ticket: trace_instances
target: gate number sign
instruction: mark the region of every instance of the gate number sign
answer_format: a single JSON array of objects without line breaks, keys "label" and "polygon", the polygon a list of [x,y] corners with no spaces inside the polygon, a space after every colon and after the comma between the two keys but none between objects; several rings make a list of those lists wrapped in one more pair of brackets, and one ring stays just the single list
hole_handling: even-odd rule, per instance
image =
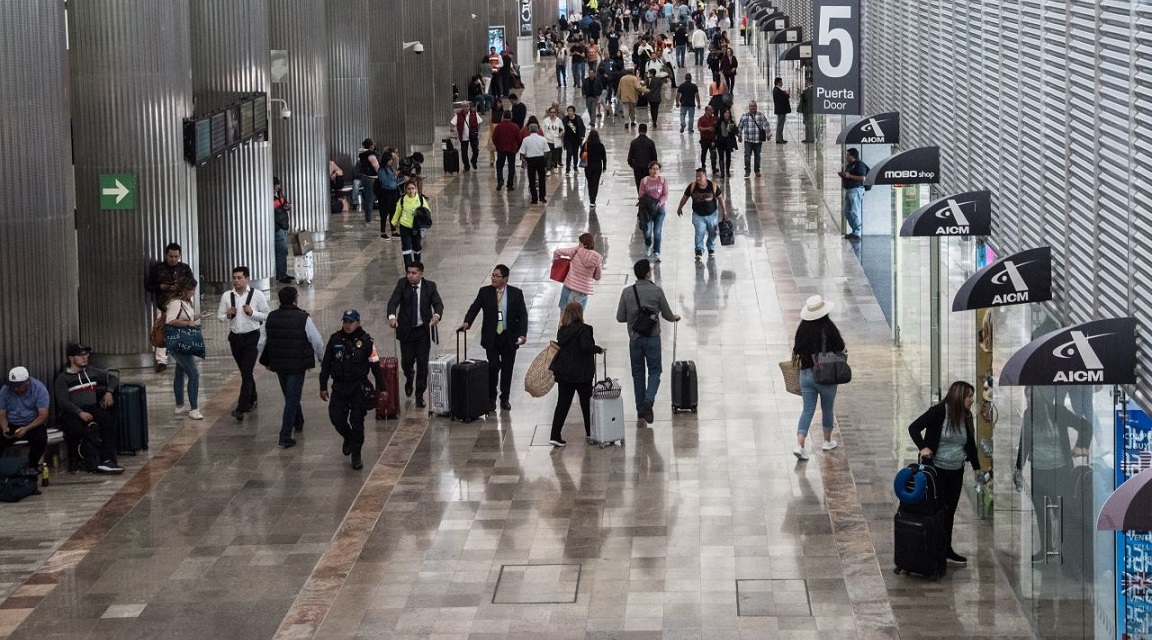
[{"label": "gate number sign", "polygon": [[817,113],[850,115],[861,115],[862,95],[860,41],[860,0],[813,0],[813,13],[817,30],[813,45],[814,68],[813,72],[814,98],[813,111]]}]

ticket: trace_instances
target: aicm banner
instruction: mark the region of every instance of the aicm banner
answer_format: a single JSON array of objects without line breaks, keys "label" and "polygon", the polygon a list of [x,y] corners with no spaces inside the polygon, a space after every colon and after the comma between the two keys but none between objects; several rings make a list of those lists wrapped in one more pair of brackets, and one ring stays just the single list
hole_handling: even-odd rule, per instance
[{"label": "aicm banner", "polygon": [[862,115],[861,33],[860,28],[860,0],[813,0],[813,23],[817,29],[812,40],[813,70],[813,112],[827,114]]},{"label": "aicm banner", "polygon": [[1111,385],[1135,384],[1136,348],[1135,332],[1137,320],[1133,317],[1096,320],[1057,330],[1036,339],[1012,355],[1004,365],[999,380],[999,386],[1034,386],[1094,384]]}]

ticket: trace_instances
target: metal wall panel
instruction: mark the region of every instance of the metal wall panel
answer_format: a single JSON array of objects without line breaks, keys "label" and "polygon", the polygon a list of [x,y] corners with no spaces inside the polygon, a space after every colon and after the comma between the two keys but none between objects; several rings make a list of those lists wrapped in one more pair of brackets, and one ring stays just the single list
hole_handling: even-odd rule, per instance
[{"label": "metal wall panel", "polygon": [[[146,337],[155,311],[142,285],[149,264],[162,258],[164,245],[173,241],[182,245],[184,258],[198,274],[195,173],[183,158],[182,119],[192,114],[192,88],[189,75],[178,71],[190,68],[189,14],[187,0],[158,3],[153,0],[89,0],[71,3],[72,124],[76,183],[76,220],[79,263],[79,309],[80,337],[100,354],[143,354],[151,350]],[[104,173],[135,173],[138,183],[138,208],[133,211],[100,211],[98,176]],[[68,158],[62,154],[53,168],[28,184],[38,184],[44,177],[67,173]],[[71,235],[63,231],[64,247],[60,262],[70,269],[77,268],[68,255]],[[42,189],[33,202],[54,198],[56,189]],[[46,114],[56,113],[57,103],[47,99],[42,106]],[[29,66],[36,74],[46,73],[42,62]],[[52,57],[46,55],[47,78],[52,78]],[[61,277],[64,287],[77,276]],[[55,135],[43,139],[54,146]],[[66,123],[59,130],[67,134]]]},{"label": "metal wall panel", "polygon": [[409,148],[404,125],[409,103],[408,95],[412,76],[404,73],[403,61],[416,56],[410,51],[402,51],[402,44],[406,35],[402,22],[401,4],[399,0],[370,0],[369,9],[370,22],[373,26],[370,47],[371,135],[380,150],[391,145],[405,151]]},{"label": "metal wall panel", "polygon": [[371,136],[370,47],[372,32],[370,25],[368,0],[326,0],[326,16],[329,59],[328,72],[328,154],[345,172],[347,178],[351,178],[357,149],[364,138]]},{"label": "metal wall panel", "polygon": [[[404,107],[404,117],[405,137],[408,147],[425,147],[433,144],[436,115],[450,109],[451,105],[444,100],[443,69],[436,63],[443,57],[442,52],[451,45],[442,38],[433,38],[432,6],[429,0],[399,0],[404,41],[421,41],[425,47],[425,54],[415,56],[410,50],[402,53],[403,62],[400,77],[406,88]],[[441,22],[446,18],[440,17]]]},{"label": "metal wall panel", "polygon": [[4,113],[4,143],[0,148],[5,169],[0,192],[0,354],[0,372],[6,374],[10,366],[25,365],[33,376],[49,384],[62,361],[65,341],[78,338],[76,248],[72,222],[71,177],[66,169],[71,155],[66,89],[65,21],[63,3],[52,0],[0,4],[0,113]]},{"label": "metal wall panel", "polygon": [[[324,0],[270,0],[271,49],[288,51],[287,81],[273,84],[272,97],[284,99],[293,113],[290,119],[272,118],[270,131],[274,174],[281,179],[285,192],[294,204],[290,213],[292,230],[305,229],[312,231],[317,242],[323,242],[330,219],[330,197],[327,176],[327,140],[328,80],[329,59]],[[273,106],[272,113],[277,114],[278,103]]]},{"label": "metal wall panel", "polygon": [[[232,266],[248,265],[254,280],[266,280],[274,276],[274,226],[271,199],[273,177],[270,143],[254,141],[198,169],[198,187],[201,270],[207,282],[219,285],[230,281]],[[270,92],[269,0],[191,0],[191,34],[196,44],[192,58],[192,80],[197,109],[201,110],[229,93]],[[274,105],[270,113],[278,113]]]}]

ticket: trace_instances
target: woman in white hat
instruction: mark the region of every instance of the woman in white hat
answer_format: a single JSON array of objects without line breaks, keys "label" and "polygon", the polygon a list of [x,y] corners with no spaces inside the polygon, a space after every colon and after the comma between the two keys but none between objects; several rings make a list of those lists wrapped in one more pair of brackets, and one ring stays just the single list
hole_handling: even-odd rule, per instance
[{"label": "woman in white hat", "polygon": [[805,449],[805,442],[815,411],[818,396],[820,401],[824,434],[823,451],[831,451],[839,445],[832,437],[834,425],[834,403],[838,385],[816,384],[813,378],[813,355],[826,351],[839,352],[845,350],[845,344],[837,327],[827,315],[834,305],[817,294],[808,298],[800,313],[801,319],[795,335],[793,353],[800,363],[800,384],[803,401],[803,409],[798,422],[796,438],[797,445],[793,452],[799,460],[808,460],[808,455]]}]

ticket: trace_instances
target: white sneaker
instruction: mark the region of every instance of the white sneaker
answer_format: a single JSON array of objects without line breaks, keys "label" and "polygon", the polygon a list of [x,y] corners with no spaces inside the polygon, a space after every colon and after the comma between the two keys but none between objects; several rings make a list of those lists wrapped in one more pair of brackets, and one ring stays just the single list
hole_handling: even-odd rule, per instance
[{"label": "white sneaker", "polygon": [[182,405],[176,405],[174,412],[175,415],[181,415],[188,412],[188,408]]},{"label": "white sneaker", "polygon": [[195,420],[202,420],[203,416],[200,410],[196,409],[192,409],[188,414],[189,418]]},{"label": "white sneaker", "polygon": [[793,451],[794,456],[799,460],[803,461],[808,459],[809,457],[805,449],[801,446],[797,446]]},{"label": "white sneaker", "polygon": [[822,450],[826,452],[834,450],[838,447],[838,443],[834,440],[829,440],[824,442],[822,446]]}]

